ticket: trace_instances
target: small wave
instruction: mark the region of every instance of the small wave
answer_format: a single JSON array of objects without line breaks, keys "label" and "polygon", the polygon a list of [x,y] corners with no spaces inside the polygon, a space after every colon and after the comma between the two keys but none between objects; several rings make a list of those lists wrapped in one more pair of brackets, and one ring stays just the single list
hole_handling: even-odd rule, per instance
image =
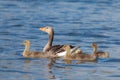
[{"label": "small wave", "polygon": [[108,77],[120,77],[119,73],[118,75],[112,75]]},{"label": "small wave", "polygon": [[0,70],[0,72],[13,72],[22,73],[33,74],[32,72],[28,72],[16,70]]},{"label": "small wave", "polygon": [[114,58],[110,58],[110,59],[105,62],[120,62],[120,59]]}]

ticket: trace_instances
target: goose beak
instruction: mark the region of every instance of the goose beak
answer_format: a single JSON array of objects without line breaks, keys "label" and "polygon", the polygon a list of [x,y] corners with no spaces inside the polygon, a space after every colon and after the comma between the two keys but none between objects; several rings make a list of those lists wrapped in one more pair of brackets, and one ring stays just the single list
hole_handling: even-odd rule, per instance
[{"label": "goose beak", "polygon": [[44,31],[47,29],[43,27],[44,28],[39,28],[39,30]]}]

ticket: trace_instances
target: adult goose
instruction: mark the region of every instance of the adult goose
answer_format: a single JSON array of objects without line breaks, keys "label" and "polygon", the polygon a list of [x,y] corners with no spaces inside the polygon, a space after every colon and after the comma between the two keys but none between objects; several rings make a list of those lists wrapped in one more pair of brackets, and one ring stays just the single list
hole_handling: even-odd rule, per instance
[{"label": "adult goose", "polygon": [[[61,56],[60,57],[65,55],[66,53],[67,52],[63,49],[61,48],[65,45],[54,45],[53,47],[52,43],[54,38],[54,29],[53,28],[49,26],[46,26],[38,29],[44,32],[48,33],[49,37],[49,39],[43,50],[43,52],[48,52],[56,54],[57,56]],[[70,45],[70,49],[72,50],[73,47],[75,47]]]}]

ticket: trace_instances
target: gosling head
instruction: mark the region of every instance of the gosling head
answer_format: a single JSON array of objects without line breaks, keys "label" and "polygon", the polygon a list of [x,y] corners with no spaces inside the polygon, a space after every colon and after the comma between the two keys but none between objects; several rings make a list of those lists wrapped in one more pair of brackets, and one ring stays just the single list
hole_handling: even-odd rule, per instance
[{"label": "gosling head", "polygon": [[82,53],[82,50],[76,50],[75,53]]},{"label": "gosling head", "polygon": [[53,28],[49,26],[46,26],[38,29],[49,34],[53,32]]},{"label": "gosling head", "polygon": [[24,40],[23,45],[30,45],[30,41],[28,40]]},{"label": "gosling head", "polygon": [[65,50],[70,49],[70,45],[68,44],[66,44],[61,48]]},{"label": "gosling head", "polygon": [[95,43],[92,43],[92,47],[97,47],[97,43],[93,42]]}]

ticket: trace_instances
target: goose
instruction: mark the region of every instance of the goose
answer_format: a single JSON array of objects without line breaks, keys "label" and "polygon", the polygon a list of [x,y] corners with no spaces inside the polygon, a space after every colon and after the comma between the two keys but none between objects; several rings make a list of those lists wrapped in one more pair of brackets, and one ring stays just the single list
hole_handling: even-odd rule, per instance
[{"label": "goose", "polygon": [[67,44],[62,47],[66,52],[67,52],[64,58],[64,59],[71,60],[75,60],[88,61],[93,61],[97,59],[96,51],[92,45],[93,49],[93,53],[89,54],[83,53],[83,51],[82,50],[78,50],[71,53],[70,49],[70,45],[68,44]]},{"label": "goose", "polygon": [[108,52],[98,51],[97,52],[98,48],[97,43],[94,42],[92,45],[94,47],[94,51],[95,50],[98,57],[99,58],[109,58],[109,53]]},{"label": "goose", "polygon": [[[49,37],[49,39],[47,43],[43,49],[43,52],[48,52],[53,53],[58,56],[62,57],[65,56],[66,52],[64,49],[61,48],[65,45],[52,45],[52,44],[54,37],[54,29],[53,28],[49,26],[46,26],[38,29],[44,32],[48,33]],[[70,49],[73,50],[71,49],[75,46],[70,45]]]},{"label": "goose", "polygon": [[43,58],[56,57],[55,55],[49,53],[41,52],[34,51],[30,51],[30,41],[28,40],[24,40],[23,45],[25,45],[25,48],[22,54],[24,56],[22,57],[31,58]]}]

